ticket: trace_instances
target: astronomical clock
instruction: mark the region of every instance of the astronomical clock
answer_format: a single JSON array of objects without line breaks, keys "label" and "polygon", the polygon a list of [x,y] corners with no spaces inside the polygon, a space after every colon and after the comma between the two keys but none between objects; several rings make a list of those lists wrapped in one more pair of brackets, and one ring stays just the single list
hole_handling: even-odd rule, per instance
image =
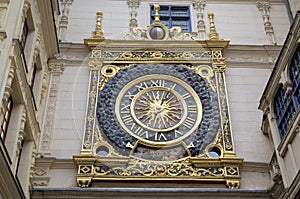
[{"label": "astronomical clock", "polygon": [[146,181],[150,182],[158,180],[162,182],[172,180],[203,183],[208,182],[222,183],[230,188],[238,188],[240,180],[240,166],[243,160],[235,156],[226,88],[225,76],[226,64],[222,54],[224,48],[228,45],[229,41],[219,39],[214,26],[213,15],[209,13],[210,27],[209,40],[195,40],[190,34],[181,32],[180,28],[169,29],[160,23],[158,12],[159,7],[155,6],[156,16],[153,24],[146,29],[135,28],[121,40],[106,40],[101,29],[101,21],[102,13],[97,13],[98,19],[93,38],[85,39],[85,44],[91,48],[91,55],[89,59],[90,77],[88,99],[86,111],[85,129],[81,151],[80,155],[74,155],[74,159],[78,166],[77,181],[79,187],[87,187],[97,181]]}]

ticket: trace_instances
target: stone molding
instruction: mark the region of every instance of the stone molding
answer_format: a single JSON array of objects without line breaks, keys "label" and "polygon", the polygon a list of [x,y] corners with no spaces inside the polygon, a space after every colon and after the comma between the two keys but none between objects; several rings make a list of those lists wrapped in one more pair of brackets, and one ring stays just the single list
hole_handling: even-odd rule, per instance
[{"label": "stone molding", "polygon": [[96,187],[84,189],[80,188],[58,188],[36,187],[32,188],[31,197],[32,199],[49,198],[76,198],[80,196],[80,198],[89,198],[93,199],[100,198],[115,198],[116,196],[120,196],[117,198],[148,198],[146,199],[155,198],[184,198],[195,198],[208,199],[210,198],[227,199],[241,198],[246,199],[256,199],[258,198],[271,199],[271,197],[267,190],[232,190],[228,191],[221,188],[185,188],[178,185],[175,187],[162,188],[164,187],[157,188],[141,187],[137,183],[136,187]]},{"label": "stone molding", "polygon": [[227,67],[231,67],[248,68],[246,67],[254,68],[258,68],[263,69],[261,68],[269,69],[274,67],[282,46],[265,45],[261,46],[257,45],[253,46],[245,45],[230,45],[225,49],[224,53],[224,57],[226,57]]},{"label": "stone molding", "polygon": [[[283,46],[263,45],[265,46],[257,45],[229,45],[224,51],[224,57],[226,57],[226,62],[228,63],[227,67],[252,67],[261,68],[261,67],[269,69],[273,67],[278,57],[280,50]],[[64,61],[64,63],[81,64],[86,61],[89,56],[90,56],[87,48],[85,44],[80,44],[60,43],[61,53],[55,55],[54,59],[58,61]],[[166,45],[163,49],[169,50]],[[237,56],[237,54],[244,55],[242,56]],[[65,53],[66,50],[69,53]],[[66,67],[71,67],[70,65]]]}]

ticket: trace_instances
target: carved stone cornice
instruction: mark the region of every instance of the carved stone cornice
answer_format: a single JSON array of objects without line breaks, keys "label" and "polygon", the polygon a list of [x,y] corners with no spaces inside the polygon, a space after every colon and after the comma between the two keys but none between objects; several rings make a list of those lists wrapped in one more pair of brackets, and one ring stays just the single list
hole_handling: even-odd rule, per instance
[{"label": "carved stone cornice", "polygon": [[250,67],[269,69],[274,67],[282,46],[276,45],[277,46],[269,45],[264,46],[258,45],[230,45],[225,49],[224,53],[224,57],[226,57],[227,67],[241,67],[245,68]]}]

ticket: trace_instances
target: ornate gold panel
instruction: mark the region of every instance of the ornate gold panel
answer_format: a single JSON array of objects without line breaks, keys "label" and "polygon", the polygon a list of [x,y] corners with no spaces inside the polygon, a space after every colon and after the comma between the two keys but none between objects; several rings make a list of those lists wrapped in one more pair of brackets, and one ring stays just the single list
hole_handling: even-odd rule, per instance
[{"label": "ornate gold panel", "polygon": [[142,41],[106,40],[102,38],[85,39],[85,43],[91,48],[91,56],[89,60],[90,74],[88,100],[84,135],[81,154],[75,155],[74,159],[78,165],[77,182],[79,187],[88,187],[94,181],[118,180],[127,181],[188,181],[199,181],[204,183],[208,181],[223,183],[230,188],[238,188],[240,181],[240,172],[239,168],[244,160],[235,156],[225,77],[226,63],[221,53],[230,41],[218,40],[217,33],[210,40],[202,41]]}]

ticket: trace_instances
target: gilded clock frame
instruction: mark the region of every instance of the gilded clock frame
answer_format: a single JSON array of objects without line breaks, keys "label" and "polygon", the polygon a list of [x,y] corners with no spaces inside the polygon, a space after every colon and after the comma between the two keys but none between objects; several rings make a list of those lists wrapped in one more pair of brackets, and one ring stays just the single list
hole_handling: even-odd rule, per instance
[{"label": "gilded clock frame", "polygon": [[[236,157],[234,147],[225,77],[226,63],[222,53],[230,41],[224,40],[219,40],[218,35],[215,31],[213,22],[211,26],[210,40],[192,40],[170,41],[165,38],[162,40],[133,40],[129,41],[121,40],[112,40],[104,39],[101,31],[100,26],[96,26],[96,30],[92,39],[85,39],[85,44],[90,48],[91,54],[89,61],[90,74],[84,133],[82,147],[80,154],[72,156],[78,167],[76,178],[79,187],[88,187],[95,181],[160,181],[196,181],[200,183],[212,182],[223,183],[229,188],[239,188],[241,176],[240,169],[243,159]],[[208,145],[203,153],[196,156],[191,156],[173,161],[153,161],[140,159],[130,155],[120,155],[119,151],[110,144],[103,136],[97,123],[96,114],[98,95],[108,81],[116,75],[121,70],[142,63],[178,64],[193,71],[206,80],[213,91],[217,93],[220,117],[220,127],[214,140]],[[214,147],[220,151],[219,158],[214,158],[209,155],[209,150]],[[99,147],[104,149],[105,156],[100,156],[95,153]],[[136,146],[129,144],[125,146],[134,149]],[[100,16],[99,14],[97,21],[101,24]],[[193,147],[192,144],[186,148]],[[209,19],[212,21],[212,14]]]}]

